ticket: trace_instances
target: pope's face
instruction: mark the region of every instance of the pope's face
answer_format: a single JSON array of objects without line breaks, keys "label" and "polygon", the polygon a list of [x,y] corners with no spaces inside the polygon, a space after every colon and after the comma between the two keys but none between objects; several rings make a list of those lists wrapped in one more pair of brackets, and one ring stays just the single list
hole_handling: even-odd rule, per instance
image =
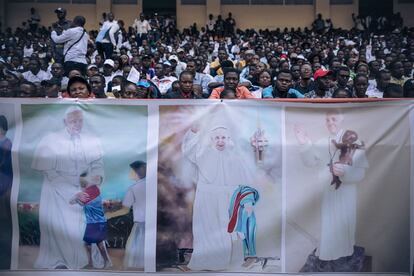
[{"label": "pope's face", "polygon": [[77,111],[69,113],[64,121],[66,128],[70,135],[77,135],[81,132],[83,124],[83,116],[81,112],[80,111]]},{"label": "pope's face", "polygon": [[328,113],[326,117],[326,126],[330,134],[331,134],[335,135],[341,128],[342,123],[343,119],[341,115],[332,113]]},{"label": "pope's face", "polygon": [[218,129],[214,131],[211,137],[213,145],[217,150],[221,151],[225,150],[229,140],[229,136],[226,129]]}]

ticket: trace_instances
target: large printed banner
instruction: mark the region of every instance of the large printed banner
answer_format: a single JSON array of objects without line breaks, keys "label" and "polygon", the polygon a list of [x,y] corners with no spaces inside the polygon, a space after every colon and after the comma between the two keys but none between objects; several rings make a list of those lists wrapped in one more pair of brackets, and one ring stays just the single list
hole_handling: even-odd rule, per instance
[{"label": "large printed banner", "polygon": [[0,107],[0,269],[10,270],[4,274],[48,274],[58,274],[69,269],[87,275],[93,271],[141,273],[233,273],[237,274],[351,272],[394,273],[408,275],[413,269],[413,196],[414,120],[413,101],[354,102],[350,103],[313,103],[258,101],[140,101],[93,100],[88,101],[3,99]]}]

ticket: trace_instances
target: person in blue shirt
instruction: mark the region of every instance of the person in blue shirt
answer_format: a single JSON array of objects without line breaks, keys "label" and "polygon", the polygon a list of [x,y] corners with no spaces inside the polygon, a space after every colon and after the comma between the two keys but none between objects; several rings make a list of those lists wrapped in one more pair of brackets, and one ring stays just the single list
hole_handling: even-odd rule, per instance
[{"label": "person in blue shirt", "polygon": [[92,244],[96,244],[104,261],[104,268],[108,268],[112,266],[111,262],[109,259],[105,245],[105,241],[107,236],[107,226],[106,224],[107,220],[105,216],[100,190],[98,186],[102,181],[102,177],[98,176],[92,177],[88,177],[87,173],[83,173],[80,177],[80,186],[83,188],[82,195],[75,195],[70,202],[72,204],[80,204],[84,210],[86,221],[86,227],[83,239],[87,251],[88,259],[88,265],[84,268],[92,268],[94,267],[92,259]]}]

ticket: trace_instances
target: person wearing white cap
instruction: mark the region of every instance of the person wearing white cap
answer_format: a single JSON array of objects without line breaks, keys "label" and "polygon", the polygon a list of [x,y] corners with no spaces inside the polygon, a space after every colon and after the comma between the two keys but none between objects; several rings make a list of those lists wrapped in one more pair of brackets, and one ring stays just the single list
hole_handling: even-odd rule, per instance
[{"label": "person wearing white cap", "polygon": [[187,65],[184,62],[180,61],[176,55],[171,55],[168,60],[170,61],[172,68],[172,72],[174,72],[176,76],[178,76],[185,70]]},{"label": "person wearing white cap", "polygon": [[87,74],[88,78],[89,78],[99,73],[99,70],[96,64],[90,64],[89,66],[88,64],[87,70]]},{"label": "person wearing white cap", "polygon": [[105,88],[105,92],[109,91],[108,90],[108,85],[112,80],[115,75],[113,69],[114,71],[114,61],[111,59],[106,59],[103,66],[103,75],[105,79],[106,84]]},{"label": "person wearing white cap", "polygon": [[161,94],[164,95],[171,87],[173,82],[178,80],[177,79],[177,78],[170,76],[166,76],[165,73],[164,64],[168,63],[170,67],[171,65],[167,60],[167,62],[161,63],[157,63],[155,67],[155,75],[151,80],[158,88],[159,89]]}]

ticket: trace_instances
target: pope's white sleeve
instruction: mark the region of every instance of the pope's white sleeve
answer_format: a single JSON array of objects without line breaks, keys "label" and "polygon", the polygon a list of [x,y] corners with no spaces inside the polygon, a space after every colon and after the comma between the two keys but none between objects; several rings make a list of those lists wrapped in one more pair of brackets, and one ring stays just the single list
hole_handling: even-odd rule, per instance
[{"label": "pope's white sleeve", "polygon": [[192,163],[196,163],[197,159],[196,161],[197,150],[199,146],[199,134],[195,133],[190,130],[188,130],[186,134],[184,136],[182,144],[182,152],[185,157],[189,159]]},{"label": "pope's white sleeve", "polygon": [[353,157],[353,162],[351,166],[349,165],[344,165],[344,169],[345,173],[344,176],[340,177],[341,180],[346,183],[353,183],[362,181],[364,179],[366,170],[369,167],[367,159],[365,154],[365,150],[356,150]]},{"label": "pope's white sleeve", "polygon": [[320,166],[321,162],[321,159],[318,153],[316,152],[315,147],[314,145],[310,144],[300,145],[300,155],[301,159],[305,166],[310,167],[315,167]]}]

